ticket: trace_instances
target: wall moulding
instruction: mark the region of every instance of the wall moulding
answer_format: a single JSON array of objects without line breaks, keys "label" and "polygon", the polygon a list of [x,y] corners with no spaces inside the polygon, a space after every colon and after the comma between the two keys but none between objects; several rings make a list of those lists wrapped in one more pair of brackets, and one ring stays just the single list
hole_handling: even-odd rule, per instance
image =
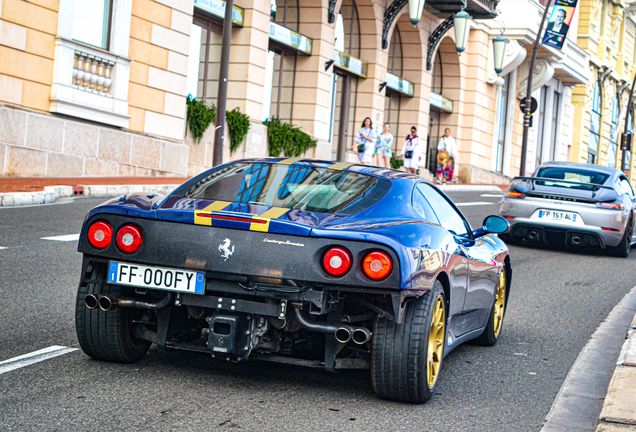
[{"label": "wall moulding", "polygon": [[[549,61],[542,59],[537,59],[535,63],[533,77],[533,84],[531,89],[531,93],[542,87],[550,81],[554,74],[554,68]],[[520,76],[519,77],[519,82],[517,94],[517,98],[521,100],[525,98],[527,94],[527,90],[529,73],[529,65],[530,61],[528,58],[519,69]]]},{"label": "wall moulding", "polygon": [[494,65],[489,62],[489,73],[487,77],[487,83],[497,86],[500,86],[504,84],[504,80],[502,77],[508,74],[521,65],[527,56],[527,51],[517,40],[511,40],[507,47],[502,72],[498,75],[494,70]]}]

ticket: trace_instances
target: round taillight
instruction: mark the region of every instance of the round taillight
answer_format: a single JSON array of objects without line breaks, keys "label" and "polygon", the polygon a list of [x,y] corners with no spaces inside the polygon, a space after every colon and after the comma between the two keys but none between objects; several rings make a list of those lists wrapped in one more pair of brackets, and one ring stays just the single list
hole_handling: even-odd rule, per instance
[{"label": "round taillight", "polygon": [[379,251],[375,251],[368,254],[363,261],[363,270],[366,276],[374,280],[382,280],[388,277],[392,270],[392,261],[389,255],[384,252]]},{"label": "round taillight", "polygon": [[141,231],[136,227],[132,225],[125,225],[117,231],[116,241],[117,245],[122,252],[131,253],[136,252],[142,244],[142,238]]},{"label": "round taillight", "polygon": [[346,274],[352,268],[352,260],[351,253],[346,248],[340,247],[335,247],[328,250],[323,257],[323,267],[328,274],[335,277],[340,277]]},{"label": "round taillight", "polygon": [[88,239],[91,244],[95,247],[101,249],[107,248],[111,244],[113,231],[111,226],[108,222],[100,221],[95,223],[89,228],[88,235]]}]

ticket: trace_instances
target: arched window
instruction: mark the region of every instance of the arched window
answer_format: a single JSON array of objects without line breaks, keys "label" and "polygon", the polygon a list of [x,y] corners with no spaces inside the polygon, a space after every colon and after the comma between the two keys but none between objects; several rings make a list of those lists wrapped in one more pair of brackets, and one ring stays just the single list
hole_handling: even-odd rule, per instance
[{"label": "arched window", "polygon": [[[389,123],[391,132],[397,138],[400,127],[400,109],[403,97],[399,92],[394,91],[387,87],[385,91],[386,96],[384,110],[384,122]],[[403,77],[403,66],[402,45],[400,33],[397,25],[393,32],[389,46],[387,72],[399,77]],[[401,145],[400,140],[395,138],[392,151],[396,152]]]},{"label": "arched window", "polygon": [[600,136],[601,124],[601,109],[602,85],[600,81],[597,81],[594,86],[592,101],[592,109],[590,121],[589,139],[588,148],[588,157],[587,162],[591,164],[597,164]]},{"label": "arched window", "polygon": [[619,111],[619,95],[615,93],[613,100],[612,106],[611,121],[610,138],[610,142],[608,148],[608,167],[615,168],[616,166],[617,144],[619,137],[618,125]]}]

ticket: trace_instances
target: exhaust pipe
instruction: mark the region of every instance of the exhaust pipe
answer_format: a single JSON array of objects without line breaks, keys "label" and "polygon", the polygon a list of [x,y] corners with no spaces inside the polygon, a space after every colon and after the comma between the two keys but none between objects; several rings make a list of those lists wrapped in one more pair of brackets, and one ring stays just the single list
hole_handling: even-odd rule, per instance
[{"label": "exhaust pipe", "polygon": [[371,339],[372,333],[367,329],[363,327],[355,327],[341,324],[337,325],[319,322],[315,321],[310,318],[299,308],[294,308],[294,316],[299,325],[306,330],[326,334],[333,334],[336,340],[341,343],[347,343],[352,340],[357,344],[365,344]]},{"label": "exhaust pipe", "polygon": [[538,239],[538,235],[537,231],[533,230],[528,233],[528,238],[533,241]]},{"label": "exhaust pipe", "polygon": [[573,245],[578,246],[582,244],[582,239],[580,236],[576,235],[574,235],[571,241]]},{"label": "exhaust pipe", "polygon": [[90,294],[85,297],[85,301],[87,308],[94,309],[97,307],[106,312],[118,308],[127,308],[147,310],[160,310],[169,306],[172,300],[172,294],[168,293],[164,298],[156,302],[151,302],[127,298],[120,298],[105,296],[97,296]]},{"label": "exhaust pipe", "polygon": [[357,344],[361,345],[365,344],[371,340],[372,333],[368,329],[360,327],[356,327],[358,328],[355,328],[352,334],[352,340]]},{"label": "exhaust pipe", "polygon": [[95,295],[91,294],[87,294],[89,295],[86,295],[85,300],[84,299],[87,308],[92,310],[98,307],[98,299]]},{"label": "exhaust pipe", "polygon": [[346,326],[344,326],[337,329],[336,330],[334,335],[336,340],[341,343],[348,343],[352,338],[352,329]]}]

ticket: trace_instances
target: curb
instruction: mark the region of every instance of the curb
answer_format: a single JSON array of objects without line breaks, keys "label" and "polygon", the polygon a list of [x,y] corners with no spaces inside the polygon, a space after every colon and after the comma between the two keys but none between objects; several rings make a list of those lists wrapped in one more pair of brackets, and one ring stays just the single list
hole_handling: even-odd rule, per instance
[{"label": "curb", "polygon": [[74,186],[48,186],[44,187],[44,191],[28,192],[20,192],[0,193],[0,207],[48,204],[53,203],[60,198],[70,197],[74,196],[99,197],[114,197],[139,192],[156,193],[166,195],[170,193],[180,185],[172,184],[165,185],[98,185],[80,186],[82,193],[74,193]]},{"label": "curb", "polygon": [[[583,348],[570,370],[555,399],[540,432],[579,432],[586,431],[593,432],[599,424],[599,417],[604,409],[604,399],[611,393],[616,361],[625,342],[625,333],[630,326],[636,313],[636,285],[628,292],[601,323]],[[625,392],[615,396],[630,407],[634,418],[636,413]],[[616,429],[613,424],[609,429],[599,429],[605,432],[618,432],[625,429]]]},{"label": "curb", "polygon": [[623,345],[612,377],[599,419],[599,423],[596,432],[607,432],[634,431],[636,424],[636,406],[634,402],[636,399],[636,314],[627,333],[627,337]]}]

